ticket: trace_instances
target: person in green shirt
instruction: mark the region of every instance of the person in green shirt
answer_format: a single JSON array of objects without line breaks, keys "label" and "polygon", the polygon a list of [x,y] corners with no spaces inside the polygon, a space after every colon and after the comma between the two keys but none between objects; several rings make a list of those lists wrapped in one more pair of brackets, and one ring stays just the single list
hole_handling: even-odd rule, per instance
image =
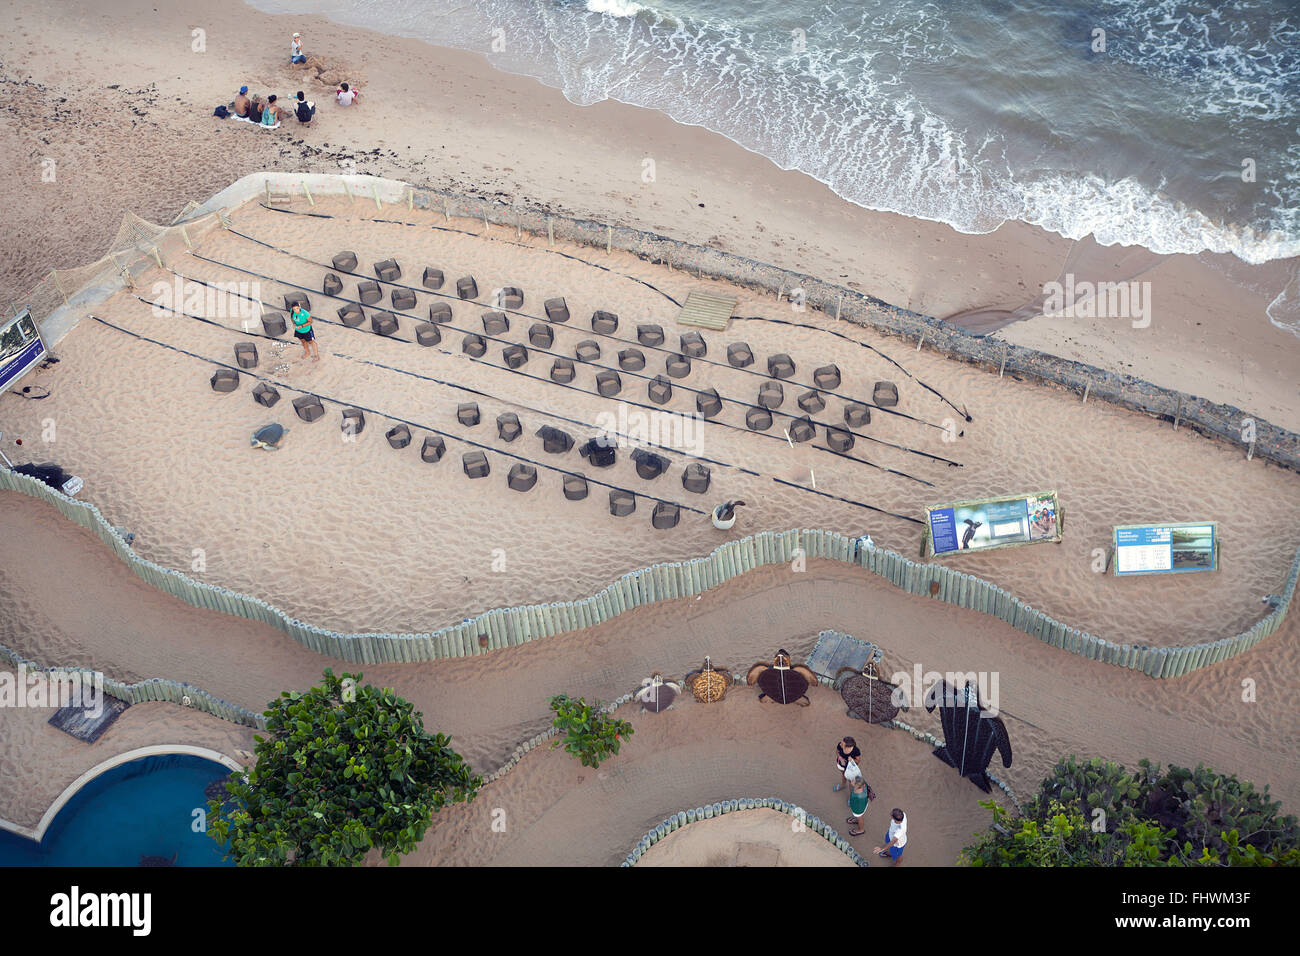
[{"label": "person in green shirt", "polygon": [[862,818],[865,813],[869,803],[869,790],[862,776],[854,777],[850,792],[848,804],[852,815],[846,818],[846,822],[852,825],[848,835],[853,837],[862,835],[865,831],[862,825]]},{"label": "person in green shirt", "polygon": [[308,310],[298,305],[294,305],[291,310],[291,317],[294,324],[294,334],[304,347],[305,354],[318,361],[319,355],[312,325],[312,318]]}]

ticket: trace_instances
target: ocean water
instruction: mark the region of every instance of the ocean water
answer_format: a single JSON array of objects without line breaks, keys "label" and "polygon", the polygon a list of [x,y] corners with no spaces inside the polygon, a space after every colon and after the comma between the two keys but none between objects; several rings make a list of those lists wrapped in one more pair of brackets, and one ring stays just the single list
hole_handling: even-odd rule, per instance
[{"label": "ocean water", "polygon": [[947,223],[965,233],[988,233],[1007,220],[1026,221],[1075,240],[1091,234],[1101,245],[1140,245],[1158,254],[1228,252],[1252,264],[1300,254],[1300,0],[881,0],[832,4],[808,0],[370,0],[252,0],[267,12],[318,12],[336,21],[486,54],[496,68],[535,77],[581,105],[612,99],[660,110],[680,122],[707,127],[786,168],[805,171],[856,205]]}]

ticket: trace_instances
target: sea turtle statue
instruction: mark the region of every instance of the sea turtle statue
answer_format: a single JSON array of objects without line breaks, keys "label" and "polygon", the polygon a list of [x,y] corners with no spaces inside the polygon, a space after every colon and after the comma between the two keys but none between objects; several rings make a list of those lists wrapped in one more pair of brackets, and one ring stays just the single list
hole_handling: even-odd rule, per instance
[{"label": "sea turtle statue", "polygon": [[747,675],[747,683],[751,685],[757,684],[759,688],[759,701],[770,699],[782,704],[798,703],[802,706],[809,706],[811,702],[807,696],[808,689],[816,684],[818,677],[806,666],[791,667],[790,654],[784,649],[779,649],[771,664],[759,663],[751,667]]},{"label": "sea turtle statue", "polygon": [[278,444],[289,430],[276,422],[259,428],[251,437],[250,442],[251,447],[267,450],[278,450]]},{"label": "sea turtle statue", "polygon": [[728,689],[734,681],[730,671],[724,668],[716,668],[712,665],[710,657],[706,656],[702,668],[688,673],[684,679],[684,684],[689,687],[696,700],[705,703],[721,701]]},{"label": "sea turtle statue", "polygon": [[[877,675],[875,660],[869,660],[861,672],[845,667],[837,677],[837,683],[841,696],[847,704],[847,716],[878,724],[892,720],[900,711],[900,700],[895,694],[897,685],[885,681]],[[849,674],[842,681],[838,679],[845,671]]]},{"label": "sea turtle statue", "polygon": [[664,680],[660,672],[656,671],[650,677],[643,680],[639,688],[634,694],[634,698],[643,705],[643,710],[654,713],[658,713],[670,708],[681,691],[681,685],[675,682]]},{"label": "sea turtle statue", "polygon": [[1004,768],[1012,765],[1012,753],[1008,734],[1003,721],[981,705],[977,685],[970,681],[960,690],[941,679],[924,696],[924,706],[929,713],[938,705],[946,743],[932,751],[935,756],[954,768],[985,792],[992,792],[986,770],[995,752],[1000,753]]}]

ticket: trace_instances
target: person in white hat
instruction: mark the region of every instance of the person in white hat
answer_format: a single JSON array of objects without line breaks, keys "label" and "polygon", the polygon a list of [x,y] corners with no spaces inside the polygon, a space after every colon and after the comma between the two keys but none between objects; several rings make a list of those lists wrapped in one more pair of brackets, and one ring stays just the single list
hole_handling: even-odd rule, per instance
[{"label": "person in white hat", "polygon": [[291,63],[298,64],[306,63],[306,57],[303,51],[302,42],[300,33],[295,32],[292,37],[291,48]]}]

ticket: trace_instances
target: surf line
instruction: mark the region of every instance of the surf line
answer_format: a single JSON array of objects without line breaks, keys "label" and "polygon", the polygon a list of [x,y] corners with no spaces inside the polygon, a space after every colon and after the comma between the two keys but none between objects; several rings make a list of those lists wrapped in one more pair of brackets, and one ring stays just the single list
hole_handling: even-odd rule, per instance
[{"label": "surf line", "polygon": [[[315,292],[313,288],[300,285],[204,256],[191,250],[188,254],[200,260],[285,286],[361,307],[364,303],[341,296]],[[858,438],[946,464],[952,467],[964,467],[959,463],[930,453],[889,442],[845,428],[836,427]],[[934,486],[929,482],[907,473],[885,467],[865,459],[839,452],[824,446],[814,445],[816,449],[924,484]],[[485,332],[473,332],[449,323],[434,323],[456,331],[493,341],[504,346],[520,344]],[[616,369],[598,362],[581,362],[581,364],[650,382],[656,380],[650,376],[630,371]],[[729,423],[706,419],[710,423],[741,432],[772,440],[783,441],[781,437],[747,429]],[[560,383],[504,366],[489,365],[535,380],[568,387],[564,383]],[[530,349],[540,354],[571,362],[574,360],[555,352],[529,345]],[[758,407],[741,400],[719,395],[718,400],[735,404],[746,410]],[[697,395],[712,395],[712,392],[673,382],[673,386]],[[400,311],[384,310],[395,316],[401,316],[417,323],[426,323],[420,317]],[[770,413],[783,418],[798,420],[799,416],[773,409],[767,409]],[[180,273],[172,272],[182,278],[208,285],[204,280],[192,279]],[[395,340],[410,343],[412,340],[397,336],[384,336]],[[827,428],[827,424],[808,417],[810,423]],[[627,404],[636,404],[640,407],[651,408],[642,404],[623,399]],[[231,292],[238,298],[251,299],[236,292]],[[587,394],[595,394],[582,389],[576,389]],[[264,304],[260,299],[255,301]]]},{"label": "surf line", "polygon": [[[421,293],[447,299],[456,302],[466,302],[489,310],[498,311],[536,321],[545,322],[553,328],[557,328],[585,336],[589,334],[612,340],[619,343],[673,355],[677,354],[674,350],[657,346],[645,346],[636,341],[626,339],[607,333],[570,328],[566,325],[551,323],[546,317],[528,313],[523,310],[497,306],[472,299],[461,299],[457,296],[437,290],[432,290],[422,287],[417,287],[376,277],[373,281],[377,283],[417,293]],[[848,402],[860,403],[884,413],[919,423],[927,427],[934,428],[941,431],[947,431],[944,425],[928,421],[891,408],[887,408],[866,400],[843,394],[836,391],[820,389],[813,385],[792,379],[788,379],[791,385],[810,390],[821,391],[826,394]],[[229,227],[225,231],[244,239],[329,272],[333,270],[332,264],[326,264],[272,244]],[[770,376],[758,371],[746,368],[737,368],[726,363],[705,357],[691,360],[697,362],[757,377],[766,381],[770,380]],[[911,377],[894,359],[888,359]],[[477,238],[483,238],[473,233],[464,233]],[[355,273],[348,273],[357,278],[363,278]],[[765,321],[782,322],[785,320],[766,320]],[[303,213],[303,215],[319,215],[317,214]],[[361,220],[378,222],[379,220]],[[298,288],[308,288],[300,286],[294,286]],[[582,262],[586,260],[576,260]]]},{"label": "surf line", "polygon": [[[764,478],[780,484],[829,499],[838,501],[881,514],[914,523],[923,524],[924,522],[909,516],[896,513],[856,500],[822,491],[772,476],[764,475],[757,471],[723,461],[691,454],[675,448],[651,442],[644,443],[675,454],[727,468],[733,469],[740,472],[760,479]],[[599,431],[604,430],[596,426],[550,412],[533,408],[523,404],[502,399],[485,392],[432,377],[371,361],[337,353],[331,353],[347,360],[364,364],[430,381],[455,388],[509,405],[513,405],[546,416]],[[263,333],[249,332],[229,328],[221,323],[208,318],[177,310],[151,302],[137,295],[136,298],[143,303],[175,314],[183,316],[208,324],[226,331],[258,337],[274,342],[280,342],[285,341]],[[125,329],[120,328],[96,316],[91,316],[101,323],[117,329],[129,335],[133,335],[145,341],[152,342],[185,354],[207,361],[225,368],[230,368],[253,377],[279,385],[278,381],[262,377],[231,365],[207,358],[166,343],[161,343]],[[324,400],[329,400],[341,405],[345,403],[286,385],[281,386],[291,391],[295,391],[301,394],[313,395]],[[499,451],[491,446],[480,445],[467,439],[443,433],[438,433],[450,438],[490,450]],[[656,412],[655,407],[633,402],[627,403]],[[570,385],[565,385],[566,388],[571,388],[584,394],[592,395],[596,394]],[[440,349],[435,350],[452,358],[461,357],[453,353]],[[627,489],[611,485],[605,486],[633,494],[638,494]],[[380,412],[371,412],[397,421],[403,421]],[[518,456],[511,456],[527,462],[537,464],[533,460]],[[540,381],[550,381],[536,376],[527,375],[526,377],[535,378]],[[702,514],[705,513],[684,505],[682,507]],[[872,464],[859,459],[844,455],[854,461],[863,461],[863,463]],[[642,495],[657,501],[664,501],[664,499],[655,498],[652,496]],[[326,324],[339,325],[329,320],[322,320]],[[468,356],[462,356],[476,362],[481,361]],[[840,454],[830,449],[821,449],[836,454]],[[597,484],[604,484],[592,479],[587,479]],[[493,368],[500,367],[484,363]],[[498,452],[504,455],[510,455],[505,452]],[[406,424],[416,424],[411,422],[402,422]],[[777,436],[765,436],[779,439]],[[414,425],[423,428],[428,426]],[[615,430],[614,434],[622,434]],[[353,331],[362,331],[357,328]],[[341,326],[345,328],[352,328],[347,326]],[[437,431],[430,428],[429,431]],[[408,342],[411,340],[400,340]],[[353,407],[363,408],[355,405]],[[813,446],[819,448],[823,446]]]},{"label": "surf line", "polygon": [[[239,374],[303,396],[308,396],[346,408],[356,408],[377,417],[427,431],[445,438],[489,452],[565,475],[574,474],[567,469],[506,451],[426,425],[359,404],[344,401],[322,393],[313,392],[187,350],[149,337],[114,324],[92,313],[89,317],[106,326],[133,338],[176,352],[209,364],[234,371]],[[707,515],[706,511],[649,494],[609,483],[582,475],[588,483],[629,494],[641,498],[674,506],[701,515]],[[173,314],[188,315],[168,308]]]},{"label": "surf line", "polygon": [[808,329],[832,335],[871,351],[879,355],[897,368],[910,379],[936,396],[955,411],[962,415],[966,423],[974,420],[963,405],[960,409],[950,400],[936,389],[914,375],[896,360],[882,351],[867,343],[858,340],[835,330],[827,329],[807,323],[800,323],[789,320],[757,316],[735,317],[744,321],[760,321]]},{"label": "surf line", "polygon": [[[277,208],[261,202],[259,206],[270,211],[287,214],[339,220],[349,222],[369,222],[385,224],[394,224],[417,228],[429,228],[433,230],[454,233],[477,238],[485,238],[482,234],[447,226],[441,226],[434,224],[424,224],[398,220],[363,217],[341,217],[323,213]],[[643,285],[662,296],[680,308],[682,304],[672,296],[645,280],[559,250],[539,247],[513,240],[503,239],[494,241],[562,257],[625,278]]]}]

